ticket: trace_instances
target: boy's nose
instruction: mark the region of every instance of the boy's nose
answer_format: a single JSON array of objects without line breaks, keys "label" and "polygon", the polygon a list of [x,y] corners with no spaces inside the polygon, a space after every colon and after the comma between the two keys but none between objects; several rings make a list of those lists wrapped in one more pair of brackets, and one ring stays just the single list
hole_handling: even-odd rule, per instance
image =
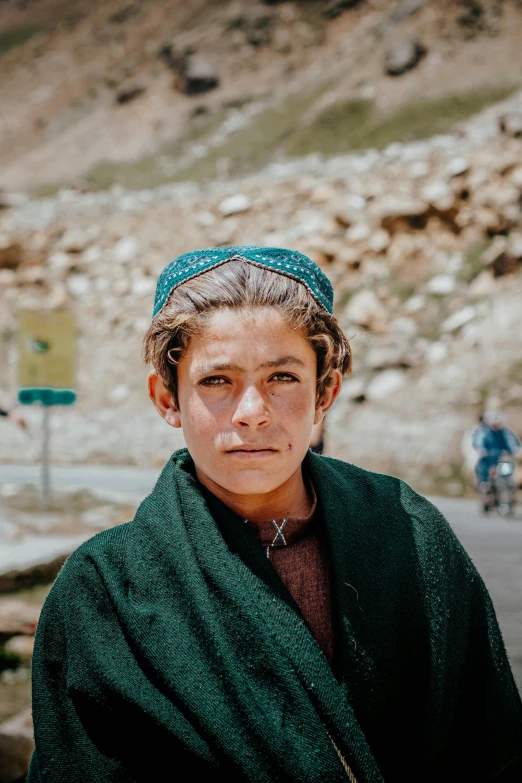
[{"label": "boy's nose", "polygon": [[239,427],[243,426],[258,427],[268,424],[270,420],[270,416],[266,402],[263,396],[255,386],[249,386],[241,396],[238,402],[232,421],[234,425]]}]

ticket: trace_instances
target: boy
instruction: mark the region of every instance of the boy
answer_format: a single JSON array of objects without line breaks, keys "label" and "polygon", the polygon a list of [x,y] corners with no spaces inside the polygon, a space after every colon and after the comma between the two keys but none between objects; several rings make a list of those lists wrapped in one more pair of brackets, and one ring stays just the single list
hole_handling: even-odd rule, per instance
[{"label": "boy", "polygon": [[168,425],[182,428],[188,449],[175,452],[133,521],[92,538],[70,557],[49,595],[38,630],[33,668],[33,693],[36,747],[28,780],[56,782],[193,780],[334,782],[519,781],[522,768],[522,710],[489,596],[473,565],[436,509],[400,481],[310,453],[311,428],[322,420],[333,404],[351,364],[350,346],[332,314],[333,290],[320,269],[306,256],[283,249],[239,247],[200,251],[180,257],[166,268],[158,281],[153,320],[144,342],[144,356],[154,367],[149,376],[149,396]]}]

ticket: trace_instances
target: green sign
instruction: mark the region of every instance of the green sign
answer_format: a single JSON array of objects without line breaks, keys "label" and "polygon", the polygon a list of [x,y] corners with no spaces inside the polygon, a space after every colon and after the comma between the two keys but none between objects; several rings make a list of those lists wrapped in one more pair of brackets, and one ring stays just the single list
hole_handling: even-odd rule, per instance
[{"label": "green sign", "polygon": [[66,389],[36,388],[24,388],[18,390],[18,403],[27,405],[39,402],[45,406],[64,405],[71,405],[76,401],[77,395],[74,390]]},{"label": "green sign", "polygon": [[54,311],[21,311],[18,336],[19,382],[18,400],[22,404],[32,404],[39,401],[43,406],[70,405],[76,401],[75,382],[76,344],[75,326],[73,314],[67,310]]}]

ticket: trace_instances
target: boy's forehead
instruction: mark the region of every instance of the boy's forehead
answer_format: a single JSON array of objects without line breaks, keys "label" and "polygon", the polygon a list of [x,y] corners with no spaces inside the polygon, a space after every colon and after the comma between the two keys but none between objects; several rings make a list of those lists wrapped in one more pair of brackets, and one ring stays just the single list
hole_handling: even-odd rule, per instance
[{"label": "boy's forehead", "polygon": [[201,365],[212,365],[244,367],[256,364],[275,365],[295,359],[295,363],[304,363],[310,355],[316,356],[306,338],[299,331],[288,326],[281,314],[274,308],[254,308],[248,312],[225,309],[214,312],[202,331],[195,335],[190,341],[186,356],[194,363]]}]

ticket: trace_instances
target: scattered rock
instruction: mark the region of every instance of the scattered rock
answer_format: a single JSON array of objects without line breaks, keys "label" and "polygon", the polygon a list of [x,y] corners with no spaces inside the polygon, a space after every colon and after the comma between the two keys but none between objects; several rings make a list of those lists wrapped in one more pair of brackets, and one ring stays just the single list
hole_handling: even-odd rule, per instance
[{"label": "scattered rock", "polygon": [[22,246],[18,243],[14,243],[4,247],[0,247],[0,269],[16,269],[24,262],[24,251]]},{"label": "scattered rock", "polygon": [[515,273],[520,268],[520,258],[517,257],[507,252],[503,252],[495,259],[491,265],[493,272],[493,276],[496,278]]},{"label": "scattered rock", "polygon": [[371,349],[364,358],[364,362],[365,366],[373,370],[382,370],[394,368],[401,368],[410,367],[417,363],[416,359],[412,359],[412,354],[408,350],[408,346],[401,342],[397,343],[392,343],[377,345]]},{"label": "scattered rock", "polygon": [[426,288],[427,293],[439,295],[447,295],[453,292],[456,287],[456,282],[454,277],[450,275],[442,274],[434,277],[427,283]]},{"label": "scattered rock", "polygon": [[349,227],[346,232],[345,237],[346,241],[353,243],[357,243],[362,242],[368,240],[372,233],[371,227],[368,223],[364,223],[360,222],[362,223],[357,223]]},{"label": "scattered rock", "polygon": [[139,13],[139,6],[136,4],[130,4],[124,6],[120,9],[109,16],[109,22],[112,24],[123,24],[131,18]]},{"label": "scattered rock", "polygon": [[514,111],[501,115],[499,118],[499,127],[502,133],[510,137],[515,138],[522,137],[522,111]]},{"label": "scattered rock", "polygon": [[70,275],[67,280],[67,289],[72,296],[78,299],[82,299],[90,294],[92,285],[91,280],[87,275],[79,274]]},{"label": "scattered rock", "polygon": [[85,249],[89,243],[89,238],[86,232],[76,228],[69,228],[64,234],[56,246],[58,250],[73,254],[80,253],[85,250]]},{"label": "scattered rock", "polygon": [[219,206],[219,211],[224,217],[245,212],[249,210],[251,206],[251,202],[249,197],[242,193],[238,193],[222,200]]},{"label": "scattered rock", "polygon": [[335,18],[341,15],[343,11],[355,7],[360,4],[361,0],[330,0],[322,12],[324,17],[331,19]]},{"label": "scattered rock", "polygon": [[14,284],[17,278],[15,271],[11,269],[0,269],[0,289],[3,287],[7,287]]},{"label": "scattered rock", "polygon": [[120,384],[115,387],[109,392],[108,397],[112,402],[116,403],[120,403],[127,399],[130,393],[130,390],[128,386],[123,384]]},{"label": "scattered rock", "polygon": [[175,81],[176,88],[187,95],[198,95],[214,89],[219,86],[219,75],[215,67],[201,57],[191,54],[183,58],[180,64],[178,75]]},{"label": "scattered rock", "polygon": [[410,229],[417,230],[423,230],[427,225],[429,207],[427,203],[419,199],[404,197],[397,197],[391,196],[382,200],[379,206],[379,212],[381,216],[381,226],[392,235],[406,231]]},{"label": "scattered rock", "polygon": [[494,292],[496,285],[492,274],[490,270],[482,270],[471,283],[468,290],[471,297],[484,297],[488,296]]},{"label": "scattered rock", "polygon": [[476,315],[476,308],[470,305],[465,307],[449,316],[442,324],[441,329],[445,332],[453,332],[459,329],[473,319]]},{"label": "scattered rock", "polygon": [[365,397],[365,393],[366,383],[361,377],[351,377],[343,382],[342,391],[344,396],[355,400],[360,399]]},{"label": "scattered rock", "polygon": [[139,251],[139,246],[137,241],[134,237],[130,236],[121,239],[117,242],[112,251],[113,258],[117,262],[125,264],[135,260]]},{"label": "scattered rock", "polygon": [[399,5],[392,13],[389,19],[389,24],[396,25],[415,15],[425,8],[432,0],[404,0]]},{"label": "scattered rock", "polygon": [[458,24],[463,28],[467,28],[470,34],[482,29],[483,21],[484,9],[482,4],[476,0],[459,0],[459,4],[464,10],[459,16],[457,20]]},{"label": "scattered rock", "polygon": [[447,357],[448,353],[448,347],[446,343],[438,341],[429,344],[425,351],[425,355],[426,359],[430,364],[434,364],[438,363],[442,361]]},{"label": "scattered rock", "polygon": [[415,37],[400,42],[387,51],[385,57],[385,70],[388,75],[393,76],[398,76],[416,67],[428,51],[425,46],[419,38]]},{"label": "scattered rock", "polygon": [[409,313],[416,313],[422,310],[426,305],[426,297],[421,294],[419,294],[412,297],[405,302],[404,306],[404,310]]},{"label": "scattered rock", "polygon": [[119,91],[116,96],[116,103],[119,105],[124,105],[129,103],[133,101],[145,93],[146,88],[142,86],[133,86],[126,88]]},{"label": "scattered rock", "polygon": [[34,646],[34,636],[21,635],[11,637],[5,644],[4,648],[7,652],[15,655],[23,662],[29,662],[32,658]]},{"label": "scattered rock", "polygon": [[386,313],[384,306],[374,292],[370,290],[362,290],[354,295],[347,305],[345,313],[350,322],[359,326],[372,330],[380,329],[385,321]]},{"label": "scattered rock", "polygon": [[40,608],[19,599],[10,598],[0,599],[0,638],[6,638],[18,635],[34,635],[39,618],[40,612]]},{"label": "scattered rock", "polygon": [[272,28],[275,17],[273,13],[268,11],[262,7],[255,7],[247,9],[230,21],[229,29],[237,29],[242,31],[247,42],[252,46],[257,47],[269,44],[272,38]]},{"label": "scattered rock", "polygon": [[28,770],[30,760],[34,747],[32,718],[31,709],[27,709],[4,722],[0,726],[0,783],[19,783],[24,780]]},{"label": "scattered rock", "polygon": [[367,400],[375,401],[382,400],[390,396],[402,388],[406,382],[406,376],[404,372],[396,369],[389,369],[382,372],[372,379],[367,388],[366,393]]},{"label": "scattered rock", "polygon": [[447,165],[445,171],[446,175],[451,178],[461,176],[469,171],[470,167],[469,161],[464,157],[459,157],[451,159]]},{"label": "scattered rock", "polygon": [[445,211],[450,209],[454,205],[455,197],[453,192],[447,183],[442,181],[433,181],[426,184],[421,190],[421,198],[438,210]]},{"label": "scattered rock", "polygon": [[382,229],[375,232],[370,238],[368,242],[368,247],[372,252],[377,253],[381,253],[385,251],[389,246],[390,242],[390,236],[388,232]]},{"label": "scattered rock", "polygon": [[131,294],[136,297],[145,297],[154,294],[156,287],[156,282],[155,278],[144,276],[142,277],[138,277],[132,280],[131,287]]}]

